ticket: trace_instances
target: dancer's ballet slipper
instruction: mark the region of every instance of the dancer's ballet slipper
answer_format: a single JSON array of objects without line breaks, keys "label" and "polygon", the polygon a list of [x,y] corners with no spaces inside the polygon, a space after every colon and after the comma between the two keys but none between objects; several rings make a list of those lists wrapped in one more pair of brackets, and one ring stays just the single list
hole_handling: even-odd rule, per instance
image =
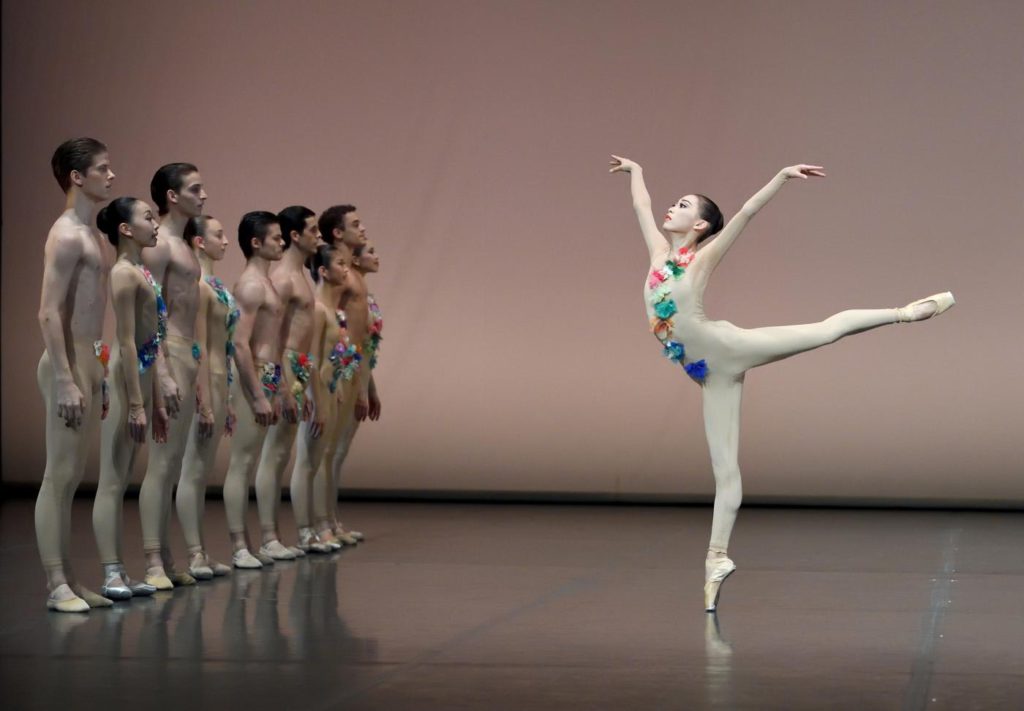
[{"label": "dancer's ballet slipper", "polygon": [[152,595],[157,591],[156,587],[147,583],[139,581],[135,581],[128,576],[123,565],[120,565],[120,577],[127,587],[131,590],[133,597],[147,597]]},{"label": "dancer's ballet slipper", "polygon": [[126,583],[121,577],[121,568],[120,564],[108,564],[103,566],[104,574],[104,582],[101,587],[100,592],[103,596],[112,600],[128,600],[133,596],[131,590]]},{"label": "dancer's ballet slipper", "polygon": [[79,584],[74,590],[78,597],[84,600],[90,608],[104,608],[113,606],[113,601],[88,589]]},{"label": "dancer's ballet slipper", "polygon": [[336,551],[342,548],[344,544],[337,539],[330,528],[326,528],[319,531],[317,535],[322,543],[328,546],[332,551]]},{"label": "dancer's ballet slipper", "polygon": [[46,604],[48,610],[59,612],[72,612],[85,613],[89,612],[90,608],[89,604],[83,599],[77,596],[68,584],[61,584],[54,589],[48,596]]},{"label": "dancer's ballet slipper", "polygon": [[214,572],[208,562],[206,554],[201,550],[191,554],[189,563],[188,572],[191,576],[197,580],[211,580],[214,576]]},{"label": "dancer's ballet slipper", "polygon": [[[924,320],[934,317],[944,312],[956,304],[952,292],[943,292],[912,302],[904,307],[897,309],[897,323],[910,322]],[[920,310],[916,308],[919,306],[924,306],[930,302],[935,305],[935,310],[929,313],[925,310]]]},{"label": "dancer's ballet slipper", "polygon": [[286,546],[287,550],[293,553],[296,558],[302,558],[306,556],[306,551],[302,550],[299,546]]},{"label": "dancer's ballet slipper", "polygon": [[214,577],[221,577],[229,575],[231,572],[231,568],[227,565],[211,559],[207,556],[208,563],[213,572]]},{"label": "dancer's ballet slipper", "polygon": [[282,560],[295,560],[295,555],[276,539],[274,539],[261,545],[257,555],[258,559],[261,554],[270,558],[275,561]]},{"label": "dancer's ballet slipper", "polygon": [[343,525],[339,523],[335,528],[335,533],[340,539],[343,536],[354,539],[356,542],[360,542],[364,540],[364,534],[358,531],[344,529]]},{"label": "dancer's ballet slipper", "polygon": [[154,587],[159,591],[173,590],[174,585],[171,579],[167,576],[163,566],[155,566],[147,569],[144,579],[145,583]]},{"label": "dancer's ballet slipper", "polygon": [[321,553],[328,553],[333,549],[328,545],[321,541],[311,528],[304,528],[299,530],[299,538],[298,547],[306,552]]},{"label": "dancer's ballet slipper", "polygon": [[726,557],[709,559],[706,561],[705,574],[704,599],[706,612],[712,612],[716,611],[721,586],[725,579],[735,571],[736,567],[732,560]]},{"label": "dancer's ballet slipper", "polygon": [[275,564],[275,559],[269,555],[263,552],[262,547],[253,554],[254,558],[260,562],[264,567],[271,566]]},{"label": "dancer's ballet slipper", "polygon": [[251,554],[249,550],[244,548],[235,551],[232,557],[232,563],[235,568],[244,569],[259,569],[263,567],[263,563],[257,558]]},{"label": "dancer's ballet slipper", "polygon": [[197,581],[198,580],[188,573],[182,572],[173,572],[170,577],[172,582],[175,587],[196,585]]}]

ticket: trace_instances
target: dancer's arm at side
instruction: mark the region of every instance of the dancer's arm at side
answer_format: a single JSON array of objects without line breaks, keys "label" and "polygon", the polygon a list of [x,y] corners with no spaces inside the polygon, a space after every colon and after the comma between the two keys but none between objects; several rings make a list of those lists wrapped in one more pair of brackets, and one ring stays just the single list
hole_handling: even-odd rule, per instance
[{"label": "dancer's arm at side", "polygon": [[[162,287],[163,293],[167,296],[166,281],[166,274],[170,260],[170,249],[166,241],[158,237],[156,245],[142,251],[142,261],[153,277],[154,281]],[[161,364],[158,360],[156,374],[168,413],[172,417],[177,417],[183,395],[166,362]],[[167,344],[165,340],[160,346],[160,350],[167,356]]]},{"label": "dancer's arm at side", "polygon": [[626,172],[630,174],[630,184],[633,207],[649,251],[649,255],[652,263],[658,261],[666,255],[669,249],[669,244],[655,222],[651,207],[651,199],[643,178],[642,166],[629,159],[613,155],[609,172]]},{"label": "dancer's arm at side", "polygon": [[371,372],[368,397],[369,395],[369,409],[368,416],[371,421],[375,421],[379,420],[381,411],[381,403],[373,375]]},{"label": "dancer's arm at side", "polygon": [[740,210],[708,245],[701,250],[702,261],[708,269],[713,269],[722,258],[742,232],[753,217],[769,202],[787,181],[793,178],[825,177],[822,167],[802,164],[783,168],[772,180],[750,198],[746,202]]},{"label": "dancer's arm at side", "polygon": [[237,284],[235,295],[240,314],[234,335],[235,353],[234,359],[243,394],[260,426],[270,426],[273,415],[273,408],[263,393],[261,384],[255,370],[255,362],[250,346],[250,340],[255,321],[265,297],[263,286],[257,281]]},{"label": "dancer's arm at side", "polygon": [[147,426],[144,397],[142,391],[138,363],[138,354],[135,337],[136,301],[140,284],[136,271],[132,267],[124,268],[120,264],[112,269],[110,278],[116,326],[116,337],[119,349],[121,370],[126,386],[128,411],[126,424],[132,439],[138,443],[144,442]]},{"label": "dancer's arm at side", "polygon": [[65,421],[66,426],[77,428],[81,423],[85,405],[84,396],[75,381],[70,366],[65,339],[64,317],[62,307],[66,302],[68,287],[73,281],[74,271],[83,254],[80,238],[72,233],[61,233],[56,226],[45,248],[43,278],[38,318],[45,346],[53,369],[57,404],[57,416]]},{"label": "dancer's arm at side", "polygon": [[208,322],[209,314],[213,301],[211,297],[212,288],[201,280],[199,290],[199,304],[195,325],[194,339],[201,349],[197,378],[196,403],[198,422],[198,436],[205,439],[212,436],[215,422],[213,408],[213,388],[208,345]]},{"label": "dancer's arm at side", "polygon": [[325,343],[328,317],[327,308],[321,302],[317,301],[314,308],[313,336],[312,342],[318,350],[314,354],[315,365],[311,375],[312,412],[309,422],[310,434],[312,438],[316,439],[320,437],[325,423],[324,412],[328,396],[327,386],[320,377],[320,369],[330,356],[333,344]]}]

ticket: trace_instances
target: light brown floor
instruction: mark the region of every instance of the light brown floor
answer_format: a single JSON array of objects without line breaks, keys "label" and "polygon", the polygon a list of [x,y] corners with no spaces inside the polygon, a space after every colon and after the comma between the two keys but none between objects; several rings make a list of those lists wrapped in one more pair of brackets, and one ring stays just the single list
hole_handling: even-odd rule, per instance
[{"label": "light brown floor", "polygon": [[[742,511],[731,551],[740,569],[726,583],[717,617],[701,610],[702,565],[711,509],[693,507],[350,503],[345,522],[366,532],[368,541],[354,549],[250,572],[81,615],[47,614],[32,525],[32,501],[6,501],[0,510],[0,679],[5,708],[290,710],[349,709],[1024,709],[1024,515],[1009,513],[762,509]],[[75,560],[87,584],[100,585],[87,501],[79,500],[74,508]],[[137,504],[127,501],[125,517],[129,572],[142,574]],[[209,501],[207,535],[217,556],[228,559],[222,502]]]}]

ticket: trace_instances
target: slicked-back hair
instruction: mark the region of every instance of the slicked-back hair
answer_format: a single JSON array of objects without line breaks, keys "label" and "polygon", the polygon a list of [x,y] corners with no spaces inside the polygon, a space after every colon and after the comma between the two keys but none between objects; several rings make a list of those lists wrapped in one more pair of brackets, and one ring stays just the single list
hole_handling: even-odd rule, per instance
[{"label": "slicked-back hair", "polygon": [[56,149],[51,159],[51,166],[54,176],[64,193],[70,192],[71,184],[71,171],[78,171],[84,175],[97,155],[108,151],[106,145],[95,139],[87,137],[80,137],[65,141]]},{"label": "slicked-back hair", "polygon": [[724,225],[724,218],[717,204],[709,198],[700,194],[696,194],[698,201],[698,212],[701,219],[706,221],[710,224],[706,231],[702,234],[698,240],[698,244],[713,236],[722,230]]},{"label": "slicked-back hair", "polygon": [[121,224],[130,223],[134,206],[138,201],[136,197],[124,196],[115,199],[99,211],[96,221],[99,231],[104,234],[113,246],[117,248],[119,241],[119,228]]},{"label": "slicked-back hair", "polygon": [[190,217],[186,223],[183,234],[183,237],[189,246],[193,246],[194,239],[198,236],[205,237],[208,221],[214,217],[205,214],[200,216]]},{"label": "slicked-back hair", "polygon": [[304,231],[306,220],[310,217],[316,217],[315,212],[305,206],[297,205],[284,208],[277,216],[281,226],[285,249],[289,248],[292,241],[291,232],[294,231],[300,234]]},{"label": "slicked-back hair", "polygon": [[319,246],[314,254],[309,257],[308,264],[312,278],[315,283],[320,283],[319,267],[329,268],[330,261],[339,248],[330,242]]},{"label": "slicked-back hair", "polygon": [[253,211],[243,215],[238,228],[238,240],[240,248],[247,260],[253,256],[252,238],[256,238],[263,242],[270,226],[280,222],[274,213],[267,211]]},{"label": "slicked-back hair", "polygon": [[150,187],[151,197],[157,207],[159,215],[166,215],[169,210],[167,195],[168,189],[179,193],[183,185],[185,176],[198,171],[197,167],[190,163],[171,163],[163,166],[157,170],[151,181]]},{"label": "slicked-back hair", "polygon": [[340,204],[328,208],[321,214],[318,223],[322,238],[325,242],[334,243],[334,230],[339,228],[344,230],[345,226],[345,215],[356,210],[356,206],[349,204]]}]

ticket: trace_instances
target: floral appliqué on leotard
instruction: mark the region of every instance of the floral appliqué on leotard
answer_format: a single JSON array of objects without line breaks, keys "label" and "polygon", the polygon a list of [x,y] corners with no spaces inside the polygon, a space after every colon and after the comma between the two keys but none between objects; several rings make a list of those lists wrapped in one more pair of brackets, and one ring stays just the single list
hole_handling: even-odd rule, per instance
[{"label": "floral appliqu\u00e9 on leotard", "polygon": [[335,393],[340,380],[351,381],[358,369],[362,360],[362,355],[358,346],[349,343],[346,333],[347,327],[347,319],[343,309],[337,309],[335,313],[337,323],[342,331],[340,339],[335,345],[328,358],[332,366],[332,377],[328,384],[329,392]]},{"label": "floral appliqu\u00e9 on leotard", "polygon": [[219,302],[223,304],[227,310],[225,319],[226,323],[226,344],[225,348],[228,386],[233,383],[233,372],[232,365],[235,350],[233,340],[234,331],[240,317],[240,312],[232,295],[217,276],[207,276],[205,281],[214,291]]},{"label": "floral appliqu\u00e9 on leotard", "polygon": [[155,363],[160,345],[165,339],[167,334],[167,307],[162,295],[162,287],[156,282],[151,273],[145,266],[137,265],[147,282],[154,291],[156,299],[157,321],[157,331],[152,335],[137,349],[138,359],[138,367],[140,374],[145,372]]},{"label": "floral appliqu\u00e9 on leotard", "polygon": [[382,339],[383,320],[382,313],[372,294],[367,294],[367,298],[369,311],[369,333],[364,348],[368,355],[370,367],[372,369],[376,368],[378,360],[378,354],[380,343]]},{"label": "floral appliqu\u00e9 on leotard", "polygon": [[704,359],[684,365],[685,348],[682,343],[673,339],[674,323],[671,318],[677,313],[677,304],[673,298],[669,281],[679,281],[695,257],[695,251],[683,246],[675,256],[670,255],[662,268],[652,269],[648,281],[649,297],[655,314],[651,321],[651,330],[662,344],[664,355],[672,361],[680,363],[688,375],[697,382],[703,382],[708,372],[708,366]]}]

